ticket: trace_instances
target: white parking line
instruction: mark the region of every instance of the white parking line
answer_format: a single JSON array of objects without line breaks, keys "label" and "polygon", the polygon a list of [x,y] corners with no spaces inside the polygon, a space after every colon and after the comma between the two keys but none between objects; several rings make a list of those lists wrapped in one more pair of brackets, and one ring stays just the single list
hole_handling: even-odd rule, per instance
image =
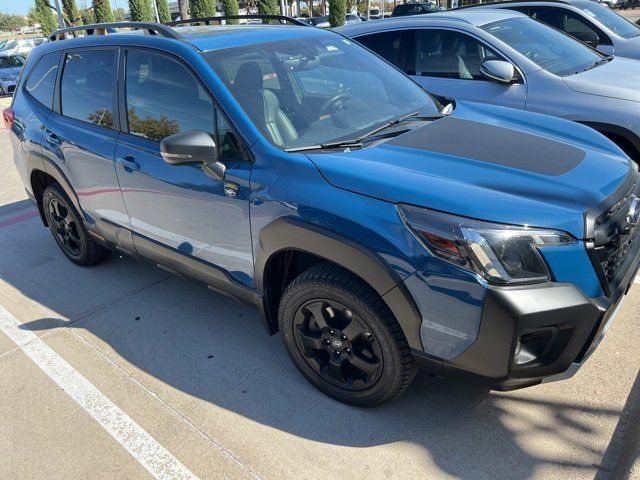
[{"label": "white parking line", "polygon": [[79,405],[90,415],[140,463],[145,468],[157,479],[198,479],[194,474],[162,446],[148,433],[103,394],[91,383],[31,331],[20,328],[20,322],[4,308],[0,305],[0,330],[13,340],[24,353]]},{"label": "white parking line", "polygon": [[640,284],[640,275],[639,275],[635,277],[634,282],[634,283],[639,284]]}]

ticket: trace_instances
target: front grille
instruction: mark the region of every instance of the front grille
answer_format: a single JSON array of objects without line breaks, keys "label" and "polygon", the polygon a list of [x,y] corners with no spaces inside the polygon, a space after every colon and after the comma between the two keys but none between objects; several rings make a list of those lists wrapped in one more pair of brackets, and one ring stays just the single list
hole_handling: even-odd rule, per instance
[{"label": "front grille", "polygon": [[630,210],[636,198],[637,181],[632,186],[610,207],[595,220],[593,248],[592,246],[591,253],[605,293],[609,295],[616,291],[632,263],[638,246],[637,240],[640,233],[640,223],[630,218]]}]

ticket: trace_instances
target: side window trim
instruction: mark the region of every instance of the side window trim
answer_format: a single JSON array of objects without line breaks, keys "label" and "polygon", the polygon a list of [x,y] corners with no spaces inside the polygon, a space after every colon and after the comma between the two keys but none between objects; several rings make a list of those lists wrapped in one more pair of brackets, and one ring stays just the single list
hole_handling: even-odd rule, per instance
[{"label": "side window trim", "polygon": [[94,124],[66,116],[62,113],[62,100],[61,96],[62,84],[62,77],[66,60],[68,54],[75,51],[110,51],[114,52],[114,64],[118,65],[121,49],[114,46],[89,46],[85,47],[78,47],[61,50],[60,62],[58,69],[54,94],[54,112],[68,120],[81,123],[80,124],[118,132],[120,128],[119,119],[119,102],[117,101],[118,85],[118,76],[116,71],[116,82],[114,82],[112,100],[112,114],[113,128],[109,128],[101,125]]},{"label": "side window trim", "polygon": [[[414,27],[414,30],[441,30],[454,32],[468,36],[477,41],[486,48],[497,53],[505,61],[507,61],[513,65],[519,78],[518,84],[526,85],[526,78],[517,62],[512,59],[500,49],[488,44],[484,39],[473,33],[468,31],[450,27]],[[415,49],[416,40],[414,34],[413,48]],[[468,80],[471,81],[485,81],[483,80]],[[415,60],[415,53],[413,57]]]},{"label": "side window trim", "polygon": [[[119,133],[127,137],[133,137],[140,140],[140,137],[129,133],[127,113],[126,86],[126,70],[127,56],[128,52],[146,52],[158,55],[162,55],[182,65],[195,79],[210,99],[214,109],[214,114],[213,116],[216,139],[218,135],[218,115],[222,114],[227,122],[231,127],[240,144],[243,154],[246,160],[253,163],[253,158],[245,140],[240,134],[238,129],[231,121],[229,117],[217,101],[217,100],[200,76],[190,65],[181,58],[169,52],[153,48],[143,47],[130,47],[126,46],[120,49],[120,53],[117,65],[118,65],[117,96],[119,128]],[[154,140],[146,139],[150,144],[159,145],[160,142]]]}]

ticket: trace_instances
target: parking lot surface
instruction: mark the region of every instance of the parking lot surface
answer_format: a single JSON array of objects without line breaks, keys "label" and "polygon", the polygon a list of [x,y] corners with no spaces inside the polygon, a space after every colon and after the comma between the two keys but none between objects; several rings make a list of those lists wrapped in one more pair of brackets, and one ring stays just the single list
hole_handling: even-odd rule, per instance
[{"label": "parking lot surface", "polygon": [[0,421],[0,478],[195,478],[331,479],[426,478],[503,479],[601,479],[640,478],[637,440],[640,433],[640,353],[640,286],[634,286],[602,345],[573,379],[508,393],[491,392],[420,374],[407,394],[398,401],[378,409],[358,409],[335,402],[316,391],[296,372],[277,337],[267,337],[255,312],[203,288],[178,279],[157,268],[115,255],[99,267],[77,268],[62,255],[27,198],[11,160],[7,130],[0,130]]}]

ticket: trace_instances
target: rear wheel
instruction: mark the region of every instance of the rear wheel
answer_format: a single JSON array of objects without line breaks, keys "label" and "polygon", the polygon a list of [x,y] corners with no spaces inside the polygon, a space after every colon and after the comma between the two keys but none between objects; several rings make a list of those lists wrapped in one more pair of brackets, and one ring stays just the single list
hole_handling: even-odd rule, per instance
[{"label": "rear wheel", "polygon": [[372,288],[350,273],[328,264],[322,264],[311,268],[302,274],[289,285],[282,297],[279,312],[279,326],[288,352],[298,369],[313,385],[326,394],[342,402],[359,406],[375,406],[394,400],[404,392],[414,378],[417,369],[412,355],[399,325],[386,305]]},{"label": "rear wheel", "polygon": [[66,194],[58,184],[52,184],[47,187],[43,194],[43,209],[50,229],[58,245],[64,254],[73,262],[79,265],[88,266],[100,263],[109,256],[110,250],[97,243],[89,234],[85,227],[79,214]]}]

